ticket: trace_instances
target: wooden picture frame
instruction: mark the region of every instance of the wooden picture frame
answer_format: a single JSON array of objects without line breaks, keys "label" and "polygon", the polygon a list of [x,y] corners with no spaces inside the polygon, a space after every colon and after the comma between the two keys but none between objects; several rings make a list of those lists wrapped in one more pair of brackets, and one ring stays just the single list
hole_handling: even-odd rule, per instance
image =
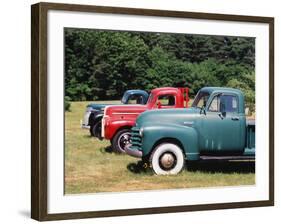
[{"label": "wooden picture frame", "polygon": [[[51,220],[84,218],[118,216],[177,212],[179,212],[233,208],[240,208],[266,206],[274,206],[274,18],[269,17],[247,16],[217,14],[176,11],[153,10],[149,9],[125,8],[96,6],[48,3],[39,3],[31,6],[31,26],[32,30],[31,37],[32,41],[31,52],[31,75],[32,79],[31,84],[31,128],[32,139],[31,144],[31,187],[31,218],[41,221]],[[268,200],[246,201],[240,202],[207,204],[193,205],[137,208],[114,210],[75,212],[50,214],[48,212],[48,133],[47,129],[48,123],[48,86],[47,63],[48,57],[47,53],[48,45],[48,36],[47,32],[48,28],[48,11],[53,10],[79,12],[113,14],[160,17],[173,18],[185,18],[218,21],[241,22],[260,23],[269,25],[269,184],[269,193]]]}]

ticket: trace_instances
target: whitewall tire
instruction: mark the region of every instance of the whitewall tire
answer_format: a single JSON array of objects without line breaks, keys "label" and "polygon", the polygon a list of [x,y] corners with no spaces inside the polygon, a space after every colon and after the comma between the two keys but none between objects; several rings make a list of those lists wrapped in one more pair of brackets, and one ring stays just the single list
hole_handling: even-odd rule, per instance
[{"label": "whitewall tire", "polygon": [[180,147],[175,144],[169,143],[163,143],[159,145],[153,150],[153,151],[150,157],[150,161],[153,171],[158,175],[173,175],[177,174],[182,171],[183,167],[184,167],[185,161],[184,155]]}]

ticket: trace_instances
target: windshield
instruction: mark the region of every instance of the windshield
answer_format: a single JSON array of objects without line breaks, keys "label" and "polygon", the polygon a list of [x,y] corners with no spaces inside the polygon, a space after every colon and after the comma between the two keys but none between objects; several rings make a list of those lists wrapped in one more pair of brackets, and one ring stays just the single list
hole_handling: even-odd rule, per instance
[{"label": "windshield", "polygon": [[200,107],[198,108],[206,107],[207,102],[210,95],[208,92],[199,92],[196,96],[194,101],[193,102],[192,107]]},{"label": "windshield", "polygon": [[125,92],[121,100],[121,103],[126,104],[146,104],[146,100],[147,98],[146,93],[139,93],[129,92]]},{"label": "windshield", "polygon": [[126,91],[123,96],[121,100],[122,105],[123,104],[126,104],[129,96],[130,94]]},{"label": "windshield", "polygon": [[142,95],[138,94],[133,94],[130,96],[129,97],[127,101],[127,104],[143,104],[144,100],[143,98],[144,98]]}]

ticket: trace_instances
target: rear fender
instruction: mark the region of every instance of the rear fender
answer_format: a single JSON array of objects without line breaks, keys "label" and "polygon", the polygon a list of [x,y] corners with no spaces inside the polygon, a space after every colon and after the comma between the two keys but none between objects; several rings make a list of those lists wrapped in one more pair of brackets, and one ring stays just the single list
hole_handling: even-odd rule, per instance
[{"label": "rear fender", "polygon": [[151,153],[153,149],[159,143],[163,143],[163,140],[169,139],[168,141],[174,141],[179,143],[184,153],[187,160],[198,160],[199,158],[198,136],[197,132],[194,128],[185,126],[174,125],[170,124],[169,125],[165,124],[158,124],[160,125],[155,125],[147,127],[144,127],[142,144],[143,156],[147,156]]}]

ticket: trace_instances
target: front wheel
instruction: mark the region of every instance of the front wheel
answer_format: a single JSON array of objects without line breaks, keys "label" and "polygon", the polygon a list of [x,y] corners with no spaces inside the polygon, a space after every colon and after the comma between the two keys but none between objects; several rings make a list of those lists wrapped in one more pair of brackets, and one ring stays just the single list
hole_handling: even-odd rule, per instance
[{"label": "front wheel", "polygon": [[184,167],[185,161],[184,155],[180,147],[174,144],[170,143],[163,143],[156,147],[153,151],[150,157],[150,161],[153,171],[158,175],[173,175],[177,174],[182,171],[183,167]]},{"label": "front wheel", "polygon": [[118,131],[113,138],[111,144],[112,142],[112,147],[114,152],[119,153],[125,153],[125,146],[128,144],[130,144],[131,130],[129,129],[123,129],[119,131]]},{"label": "front wheel", "polygon": [[95,123],[95,124],[90,126],[90,132],[91,136],[96,137],[100,139],[102,139],[101,134],[101,120]]}]

